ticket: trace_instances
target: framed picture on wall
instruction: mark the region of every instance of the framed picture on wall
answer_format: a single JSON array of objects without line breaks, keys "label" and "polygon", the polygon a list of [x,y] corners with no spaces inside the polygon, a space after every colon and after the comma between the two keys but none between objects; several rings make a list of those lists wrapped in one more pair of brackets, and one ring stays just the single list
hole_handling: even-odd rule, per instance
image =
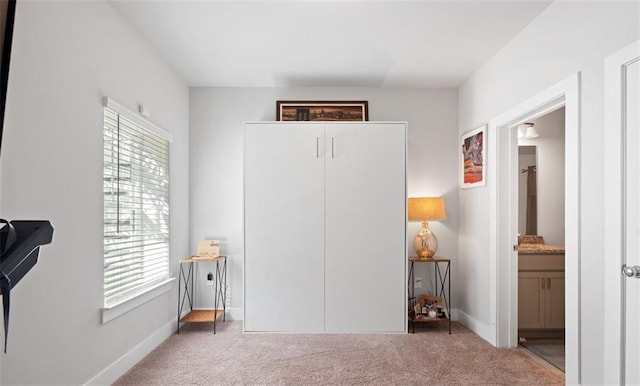
[{"label": "framed picture on wall", "polygon": [[461,188],[468,188],[482,186],[486,185],[486,143],[487,125],[483,125],[475,129],[466,133],[461,136],[461,152],[460,156],[461,160]]},{"label": "framed picture on wall", "polygon": [[277,101],[277,109],[276,116],[278,121],[368,121],[368,101]]}]

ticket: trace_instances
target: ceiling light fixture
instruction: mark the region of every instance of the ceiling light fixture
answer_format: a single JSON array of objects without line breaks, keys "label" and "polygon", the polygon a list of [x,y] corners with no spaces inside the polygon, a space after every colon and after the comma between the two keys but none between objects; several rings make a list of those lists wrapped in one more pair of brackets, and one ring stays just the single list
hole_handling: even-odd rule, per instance
[{"label": "ceiling light fixture", "polygon": [[534,123],[530,122],[528,122],[523,124],[518,127],[518,138],[531,139],[537,138],[540,136],[539,135],[534,126]]}]

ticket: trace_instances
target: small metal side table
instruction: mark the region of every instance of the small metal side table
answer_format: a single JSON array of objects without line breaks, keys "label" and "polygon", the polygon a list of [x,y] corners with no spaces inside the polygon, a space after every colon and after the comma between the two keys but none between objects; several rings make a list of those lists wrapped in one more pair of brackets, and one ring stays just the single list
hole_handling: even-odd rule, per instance
[{"label": "small metal side table", "polygon": [[[226,297],[227,277],[226,273],[227,263],[227,256],[221,256],[214,258],[208,258],[190,257],[180,261],[178,308],[177,334],[180,332],[180,323],[213,322],[213,332],[216,333],[216,322],[221,316],[223,321],[226,321]],[[214,306],[213,310],[193,310],[194,284],[195,280],[194,265],[202,262],[211,262],[215,263],[215,272],[213,275],[214,286],[213,284]],[[188,301],[190,312],[181,318],[182,313],[185,306],[185,301]]]},{"label": "small metal side table", "polygon": [[[435,296],[440,297],[443,299],[447,314],[449,333],[451,335],[451,311],[450,302],[451,280],[451,270],[450,266],[451,260],[435,256],[432,258],[422,258],[415,256],[409,257],[410,266],[408,282],[408,297],[410,301],[416,299],[414,294],[415,288],[414,263],[433,263],[435,266],[435,279],[434,283],[435,291]],[[442,321],[443,318],[426,319],[418,320],[415,318],[409,318],[413,333],[415,333],[415,323],[430,323]],[[443,270],[440,266],[441,264],[445,266]]]}]

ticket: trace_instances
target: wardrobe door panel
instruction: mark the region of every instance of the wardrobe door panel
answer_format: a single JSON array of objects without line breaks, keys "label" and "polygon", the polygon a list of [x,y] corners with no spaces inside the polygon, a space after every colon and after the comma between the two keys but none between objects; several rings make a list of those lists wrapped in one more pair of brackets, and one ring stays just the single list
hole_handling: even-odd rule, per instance
[{"label": "wardrobe door panel", "polygon": [[351,124],[328,124],[326,130],[327,157],[326,162],[326,193],[325,230],[326,234],[325,279],[325,308],[326,332],[401,332],[406,330],[406,175],[406,124],[382,123]]},{"label": "wardrobe door panel", "polygon": [[244,322],[244,331],[320,332],[324,330],[324,142],[323,127],[319,125],[247,123],[245,127],[245,179],[244,184],[245,248],[244,283],[245,287]]}]

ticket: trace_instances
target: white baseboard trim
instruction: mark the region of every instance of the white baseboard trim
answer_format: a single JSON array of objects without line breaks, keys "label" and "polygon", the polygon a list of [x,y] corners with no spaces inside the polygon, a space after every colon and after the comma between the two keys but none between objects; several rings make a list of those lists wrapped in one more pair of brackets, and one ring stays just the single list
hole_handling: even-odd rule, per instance
[{"label": "white baseboard trim", "polygon": [[160,328],[155,332],[112,363],[96,375],[85,383],[85,385],[108,385],[112,384],[152,351],[173,334],[176,332],[176,321],[172,320]]},{"label": "white baseboard trim", "polygon": [[452,311],[453,320],[456,320],[467,327],[473,332],[491,344],[495,346],[495,342],[493,340],[496,333],[493,333],[490,325],[486,323],[479,321],[462,311],[456,309]]},{"label": "white baseboard trim", "polygon": [[242,307],[237,307],[235,308],[227,308],[227,316],[228,320],[239,321],[243,321],[244,311]]}]

